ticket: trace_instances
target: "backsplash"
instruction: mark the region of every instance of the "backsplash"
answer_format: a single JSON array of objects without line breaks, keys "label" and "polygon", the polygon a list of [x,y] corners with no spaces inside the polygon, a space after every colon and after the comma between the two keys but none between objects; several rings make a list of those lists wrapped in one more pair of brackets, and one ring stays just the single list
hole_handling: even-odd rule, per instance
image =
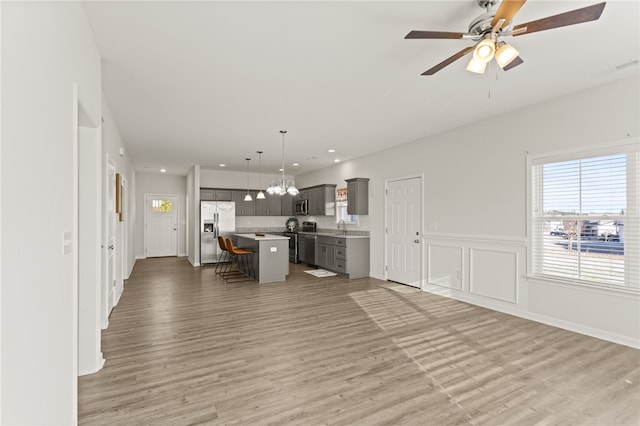
[{"label": "backsplash", "polygon": [[[236,216],[236,232],[240,233],[247,232],[260,232],[273,233],[285,231],[285,225],[288,217],[284,216],[279,217],[267,216]],[[332,233],[337,231],[338,227],[333,216],[297,216],[300,224],[304,221],[315,221],[317,224],[317,232],[326,233]],[[360,217],[361,222],[357,225],[349,224],[346,227],[348,235],[370,235],[370,232],[364,227],[365,217]]]}]

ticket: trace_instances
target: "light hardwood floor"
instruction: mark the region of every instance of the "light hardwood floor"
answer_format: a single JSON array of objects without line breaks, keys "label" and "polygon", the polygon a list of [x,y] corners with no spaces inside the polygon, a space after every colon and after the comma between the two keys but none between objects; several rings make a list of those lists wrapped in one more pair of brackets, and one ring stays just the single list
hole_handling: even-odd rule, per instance
[{"label": "light hardwood floor", "polygon": [[401,285],[367,278],[350,281],[339,277],[316,278],[303,272],[305,266],[293,265],[286,283],[269,284],[243,283],[227,284],[215,276],[213,267],[194,268],[183,257],[139,260],[103,336],[102,349],[107,362],[101,372],[79,378],[79,424],[130,425],[336,424],[343,425],[407,424],[432,425],[556,425],[640,425],[640,351],[426,293]]}]

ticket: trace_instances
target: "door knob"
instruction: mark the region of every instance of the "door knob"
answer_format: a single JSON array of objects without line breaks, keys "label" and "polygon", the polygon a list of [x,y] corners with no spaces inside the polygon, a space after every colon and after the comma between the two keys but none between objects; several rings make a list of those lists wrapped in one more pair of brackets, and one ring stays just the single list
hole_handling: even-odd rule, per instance
[{"label": "door knob", "polygon": [[110,245],[107,247],[111,250],[115,249],[114,248],[114,245]]},{"label": "door knob", "polygon": [[419,239],[414,240],[415,243],[419,243],[420,242]]}]

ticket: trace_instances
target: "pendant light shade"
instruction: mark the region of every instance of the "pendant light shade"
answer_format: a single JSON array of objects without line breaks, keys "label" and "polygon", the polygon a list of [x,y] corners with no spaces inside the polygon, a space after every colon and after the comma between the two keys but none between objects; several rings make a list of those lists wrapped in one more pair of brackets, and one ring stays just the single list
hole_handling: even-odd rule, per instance
[{"label": "pendant light shade", "polygon": [[280,130],[282,137],[282,175],[279,179],[272,181],[266,191],[270,194],[281,195],[289,194],[292,195],[296,195],[300,192],[295,186],[293,179],[287,180],[285,177],[284,161],[285,163],[284,154],[284,138],[287,131],[285,130]]},{"label": "pendant light shade", "polygon": [[501,41],[498,45],[495,55],[496,61],[501,68],[503,68],[509,64],[519,56],[519,52],[512,46],[506,43]]},{"label": "pendant light shade", "polygon": [[249,161],[251,160],[250,158],[246,158],[247,164],[247,193],[244,198],[244,201],[252,201],[252,198],[249,191]]},{"label": "pendant light shade", "polygon": [[[264,152],[262,151],[257,151],[257,152],[259,156],[259,167],[258,174],[259,172],[260,182],[259,187],[262,188],[261,171],[261,154]],[[260,190],[256,196],[256,199],[265,199],[265,195],[261,188]]]},{"label": "pendant light shade", "polygon": [[472,57],[466,68],[468,71],[480,74],[483,74],[485,71],[487,66],[487,62],[482,61],[478,60],[474,57]]},{"label": "pendant light shade", "polygon": [[495,46],[495,41],[491,38],[486,38],[479,42],[474,50],[473,54],[473,58],[479,61],[488,62],[494,57],[496,47]]}]

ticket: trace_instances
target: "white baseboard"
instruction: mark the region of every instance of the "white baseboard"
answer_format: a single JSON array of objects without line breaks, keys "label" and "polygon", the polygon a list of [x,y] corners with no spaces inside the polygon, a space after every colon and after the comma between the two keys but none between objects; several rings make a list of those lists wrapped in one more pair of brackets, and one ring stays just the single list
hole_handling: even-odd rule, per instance
[{"label": "white baseboard", "polygon": [[137,260],[142,259],[146,259],[146,256],[136,256],[135,259]]},{"label": "white baseboard", "polygon": [[135,266],[135,264],[137,260],[137,258],[134,258],[134,260],[129,269],[127,272],[127,277],[124,279],[129,279],[129,278],[131,275]]},{"label": "white baseboard", "polygon": [[463,294],[450,289],[440,288],[436,286],[426,284],[421,288],[427,292],[493,310],[563,329],[592,337],[635,348],[640,350],[640,341],[631,338],[606,331],[589,327],[571,322],[558,319],[544,315],[529,312],[513,307],[490,302],[474,297],[468,297]]},{"label": "white baseboard", "polygon": [[105,361],[102,351],[101,353],[100,351],[94,365],[90,368],[85,370],[79,370],[78,372],[78,376],[83,376],[97,373],[99,371],[103,368]]},{"label": "white baseboard", "polygon": [[181,257],[185,257],[188,255],[185,253],[180,253],[176,256]]},{"label": "white baseboard", "polygon": [[383,281],[387,279],[382,275],[375,274],[370,272],[369,276],[372,278],[378,279]]}]

